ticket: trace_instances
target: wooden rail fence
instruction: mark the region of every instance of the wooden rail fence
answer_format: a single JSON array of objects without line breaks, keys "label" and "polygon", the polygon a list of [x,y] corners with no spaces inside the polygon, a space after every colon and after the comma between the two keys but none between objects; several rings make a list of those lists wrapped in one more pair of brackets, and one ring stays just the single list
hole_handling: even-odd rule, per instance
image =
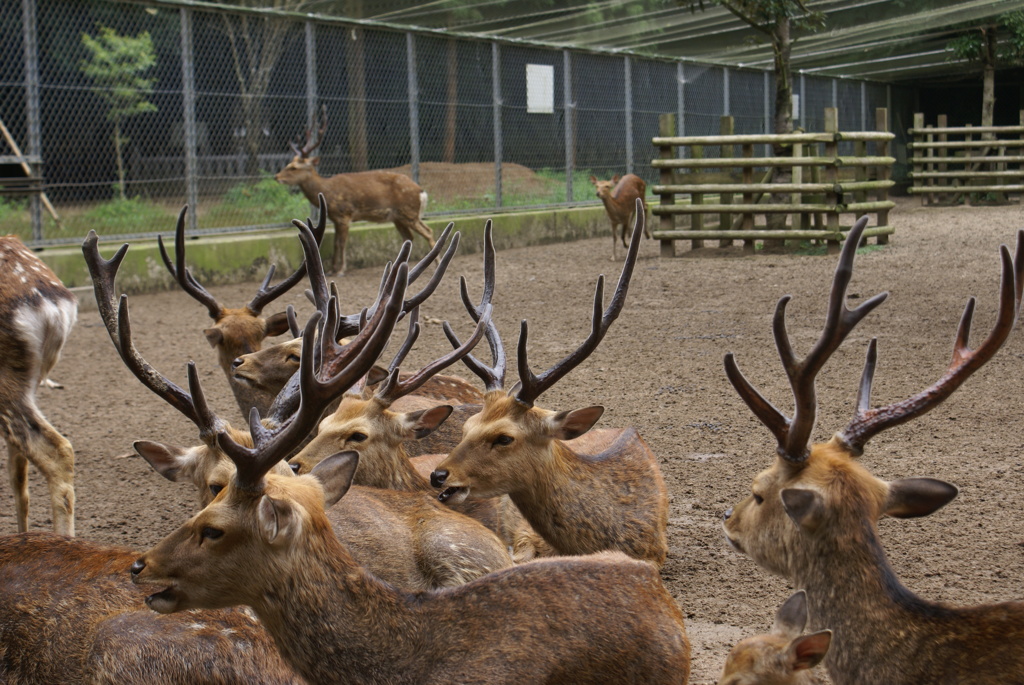
[{"label": "wooden rail fence", "polygon": [[[894,230],[888,223],[888,212],[895,204],[888,198],[893,160],[888,149],[894,137],[887,129],[887,111],[883,108],[876,110],[876,132],[839,132],[837,109],[826,108],[824,133],[733,135],[732,117],[722,117],[722,135],[676,137],[674,114],[661,115],[661,135],[652,140],[661,153],[651,164],[660,171],[660,183],[651,189],[661,200],[650,209],[660,220],[652,235],[661,242],[661,256],[675,256],[675,240],[690,240],[693,248],[703,247],[703,240],[718,239],[721,247],[731,246],[735,240],[742,240],[745,253],[754,253],[757,241],[814,240],[827,242],[829,252],[838,251],[840,241],[855,220],[869,213],[876,213],[876,225],[864,232],[882,244]],[[785,146],[792,150],[792,156],[754,157],[755,146]],[[770,183],[771,168],[780,167],[790,170],[792,182]],[[839,143],[847,140],[853,142],[853,155],[839,155]],[[689,216],[689,227],[676,227],[676,217]],[[720,155],[712,156],[706,153],[709,146],[718,146]],[[855,215],[847,226],[840,222],[843,214]],[[765,225],[757,224],[754,217],[765,216]],[[874,145],[873,155],[867,155],[869,143]],[[684,156],[676,155],[678,147],[686,150]],[[779,217],[769,222],[768,215]]]},{"label": "wooden rail fence", "polygon": [[938,115],[936,126],[925,126],[923,113],[914,114],[914,127],[908,130],[914,141],[909,142],[912,186],[908,192],[921,196],[923,205],[946,205],[963,203],[978,204],[1008,203],[1015,199],[1019,202],[1020,195],[1024,190],[1024,109],[1019,114],[1020,126],[964,127],[949,127],[947,115]]}]

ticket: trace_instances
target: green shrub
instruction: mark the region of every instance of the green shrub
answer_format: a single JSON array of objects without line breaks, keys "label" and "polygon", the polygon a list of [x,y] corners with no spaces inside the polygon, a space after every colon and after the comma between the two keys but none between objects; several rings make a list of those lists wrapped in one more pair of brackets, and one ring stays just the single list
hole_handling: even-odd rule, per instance
[{"label": "green shrub", "polygon": [[167,230],[168,214],[166,210],[139,197],[131,197],[124,199],[117,198],[95,206],[82,214],[73,224],[84,224],[86,230],[91,229],[102,235],[141,233]]}]

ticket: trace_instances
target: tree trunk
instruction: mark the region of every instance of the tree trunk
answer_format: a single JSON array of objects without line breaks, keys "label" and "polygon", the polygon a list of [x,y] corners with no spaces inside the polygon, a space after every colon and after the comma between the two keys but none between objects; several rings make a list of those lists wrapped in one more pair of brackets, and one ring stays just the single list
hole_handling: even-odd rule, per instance
[{"label": "tree trunk", "polygon": [[262,99],[251,95],[243,95],[242,102],[242,112],[245,135],[246,160],[245,167],[245,175],[252,177],[259,176],[259,156],[262,146]]},{"label": "tree trunk", "polygon": [[348,130],[351,171],[364,171],[368,169],[368,155],[366,114],[364,43],[364,32],[360,29],[351,29],[352,38],[346,51],[349,86],[349,107]]},{"label": "tree trunk", "polygon": [[[983,65],[983,95],[981,127],[993,126],[995,98],[994,82],[996,53],[996,26],[989,26],[982,29],[983,37],[982,59]],[[994,139],[994,134],[982,134],[984,139]]]},{"label": "tree trunk", "polygon": [[[774,73],[776,81],[774,123],[774,134],[792,133],[793,128],[792,94],[793,90],[790,66],[791,48],[790,22],[788,18],[779,19],[771,33],[771,38],[774,56]],[[771,183],[788,183],[792,177],[791,170],[780,167],[772,167]],[[781,229],[785,227],[786,214],[769,214],[766,221],[769,229]],[[792,145],[777,145],[773,146],[773,156],[792,156]],[[771,199],[772,203],[783,204],[789,202],[789,196],[784,194],[772,194]],[[780,240],[778,244],[773,241],[773,245],[782,245]]]},{"label": "tree trunk", "polygon": [[443,161],[450,164],[455,162],[457,121],[458,89],[458,61],[457,42],[453,39],[449,39],[447,45],[447,96],[443,153]]},{"label": "tree trunk", "polygon": [[114,121],[114,137],[115,151],[118,179],[117,188],[120,200],[126,200],[125,185],[125,176],[122,145],[123,140],[119,121]]}]

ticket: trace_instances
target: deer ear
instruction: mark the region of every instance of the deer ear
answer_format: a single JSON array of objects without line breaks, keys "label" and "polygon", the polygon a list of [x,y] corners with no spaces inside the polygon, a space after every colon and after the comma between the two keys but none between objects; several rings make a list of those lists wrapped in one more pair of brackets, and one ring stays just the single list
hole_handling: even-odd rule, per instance
[{"label": "deer ear", "polygon": [[133,442],[133,447],[140,457],[146,460],[155,471],[172,482],[180,482],[186,480],[195,464],[194,459],[185,448],[157,442],[142,440]]},{"label": "deer ear", "polygon": [[374,365],[367,374],[365,386],[370,387],[375,386],[387,378],[390,374],[386,369],[378,365]]},{"label": "deer ear", "polygon": [[268,544],[281,545],[286,544],[296,537],[301,530],[301,519],[295,506],[287,500],[276,500],[263,494],[257,508],[257,515],[260,531]]},{"label": "deer ear", "polygon": [[344,496],[351,486],[358,464],[359,456],[357,452],[349,450],[344,452],[337,453],[319,462],[310,473],[320,481],[324,491],[324,508],[328,509]]},{"label": "deer ear", "polygon": [[832,635],[832,630],[824,630],[813,634],[799,637],[791,642],[788,652],[791,665],[794,671],[812,668],[822,661],[830,646]]},{"label": "deer ear", "polygon": [[804,590],[799,590],[783,603],[777,612],[772,632],[787,636],[797,637],[803,632],[807,621],[806,594]]},{"label": "deer ear", "polygon": [[824,516],[824,503],[820,494],[814,490],[799,488],[787,488],[782,490],[781,496],[786,512],[795,523],[808,533],[813,533],[821,523]]},{"label": "deer ear", "polygon": [[438,428],[451,414],[454,408],[450,405],[441,405],[429,409],[407,413],[402,417],[402,422],[413,438],[418,440],[428,436]]},{"label": "deer ear", "polygon": [[884,508],[884,514],[899,518],[910,518],[930,515],[954,499],[958,495],[958,490],[955,486],[944,481],[930,478],[909,478],[890,482],[888,498]]},{"label": "deer ear", "polygon": [[264,333],[269,337],[279,336],[290,331],[286,312],[281,312],[268,317],[265,321]]},{"label": "deer ear", "polygon": [[612,179],[611,178],[612,183],[617,183],[619,182],[621,178],[620,175],[616,174],[617,175],[614,175]]},{"label": "deer ear", "polygon": [[320,161],[320,157],[316,155],[316,157],[308,159],[309,164],[313,166],[317,166],[318,165]]},{"label": "deer ear", "polygon": [[589,178],[589,182],[594,185],[596,185],[598,180],[595,176],[591,175]]},{"label": "deer ear", "polygon": [[549,428],[549,433],[553,438],[561,440],[571,440],[584,434],[591,429],[604,413],[604,406],[590,406],[582,409],[557,413],[548,420]]},{"label": "deer ear", "polygon": [[211,347],[217,347],[223,340],[223,333],[219,328],[213,327],[204,330],[204,334]]}]

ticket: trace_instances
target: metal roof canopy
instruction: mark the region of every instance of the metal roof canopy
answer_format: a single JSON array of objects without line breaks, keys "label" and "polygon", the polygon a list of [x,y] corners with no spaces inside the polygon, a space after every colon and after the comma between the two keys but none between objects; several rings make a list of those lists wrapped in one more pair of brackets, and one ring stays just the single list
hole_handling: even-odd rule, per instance
[{"label": "metal roof canopy", "polygon": [[[482,37],[507,38],[587,49],[612,50],[771,70],[773,53],[765,37],[710,0],[706,0],[705,10],[691,11],[672,0],[599,0],[595,2],[572,0],[557,2],[543,9],[539,3],[496,0],[436,0],[424,2],[405,0],[363,0],[364,19],[414,27],[447,29],[449,33]],[[947,41],[969,28],[993,22],[1004,13],[1024,9],[1024,0],[959,0],[936,2],[921,0],[809,0],[808,8],[825,14],[827,26],[817,33],[797,36],[792,53],[793,72],[894,82],[964,79],[978,73],[972,64],[953,58],[946,48]],[[327,0],[315,4],[315,9],[335,16],[341,1]]]}]

